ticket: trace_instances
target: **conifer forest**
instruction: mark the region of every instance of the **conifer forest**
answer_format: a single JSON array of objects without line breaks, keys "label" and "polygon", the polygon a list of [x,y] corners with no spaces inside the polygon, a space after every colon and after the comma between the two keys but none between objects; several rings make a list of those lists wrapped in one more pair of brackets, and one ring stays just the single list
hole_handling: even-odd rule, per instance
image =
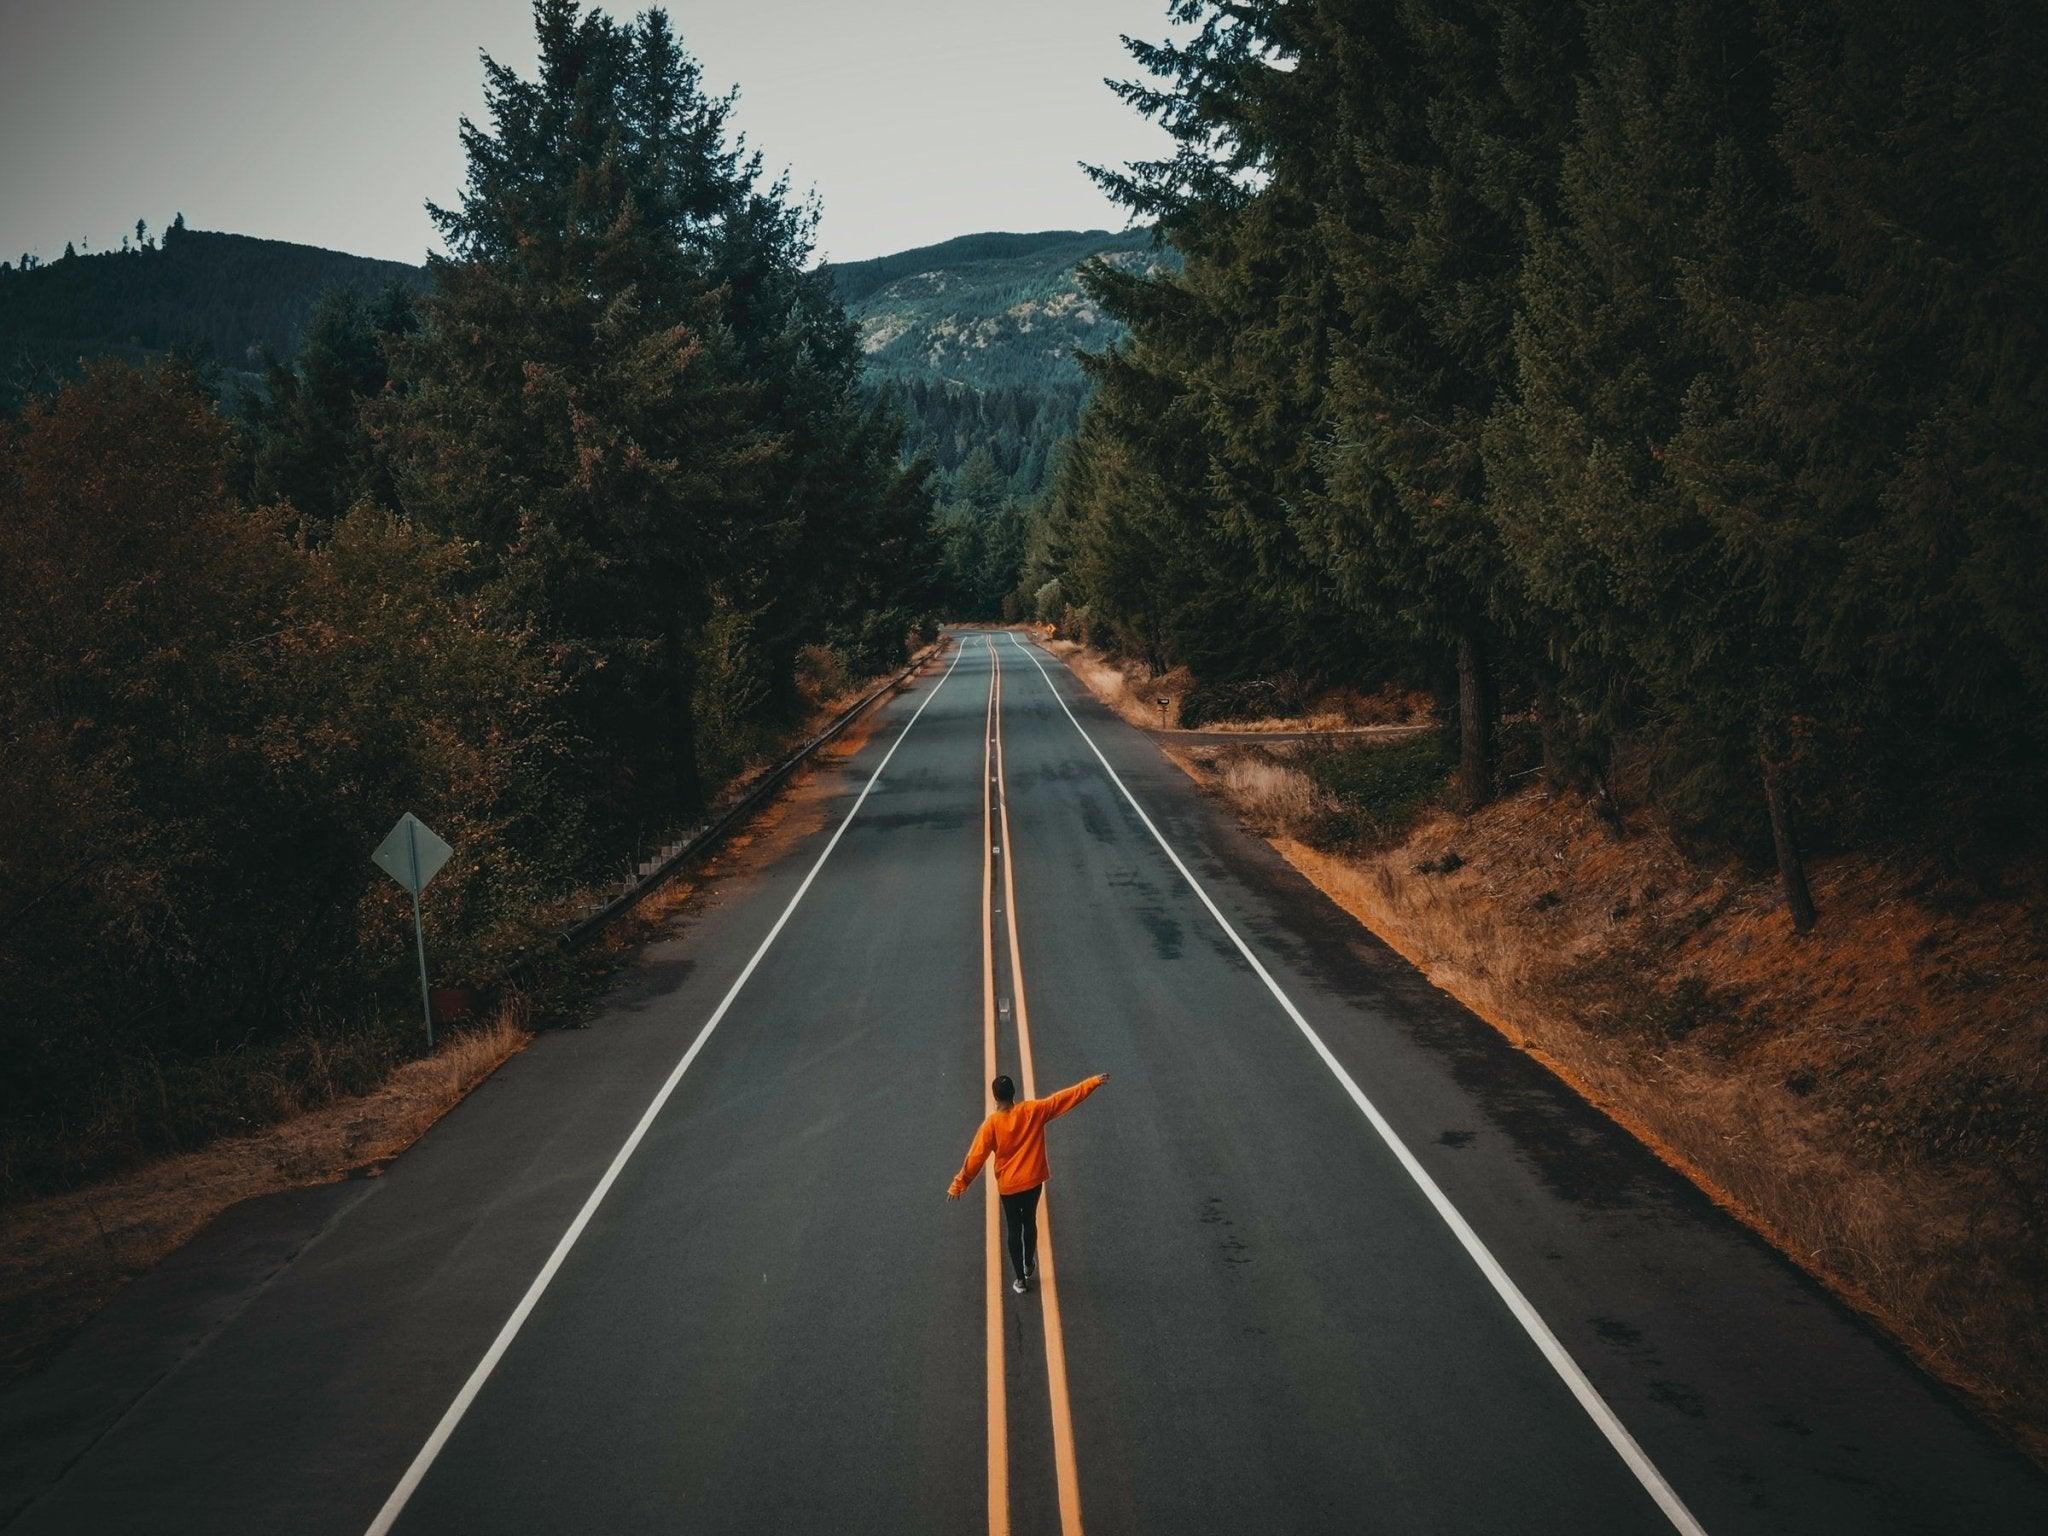
[{"label": "conifer forest", "polygon": [[1467,817],[1532,781],[1622,831],[1654,820],[1687,858],[1746,870],[1804,937],[1830,922],[1809,870],[1830,855],[1908,853],[1993,894],[2022,891],[2048,840],[2048,7],[2022,0],[1170,0],[1111,91],[1163,134],[1158,158],[1087,167],[1127,227],[970,236],[864,261],[820,262],[817,202],[748,143],[671,18],[536,0],[534,69],[482,59],[485,111],[459,126],[464,175],[425,267],[138,220],[131,244],[0,264],[0,942],[0,1202],[59,1189],[369,1088],[422,1049],[405,897],[365,856],[404,806],[461,850],[424,902],[444,977],[478,986],[546,947],[596,890],[696,826],[828,707],[901,666],[948,621],[1020,623],[1177,689],[1179,727],[1286,714],[1331,690],[1412,700],[1431,732],[1368,763],[1325,754],[1319,770]]},{"label": "conifer forest", "polygon": [[1698,838],[1774,858],[1801,925],[1814,922],[1803,853],[1934,826],[1962,847],[2040,846],[2048,794],[2048,365],[2048,102],[2039,77],[2048,13],[2023,3],[1506,0],[1189,4],[1173,7],[1186,41],[1137,45],[1126,101],[1172,130],[1174,154],[1096,175],[1185,259],[1177,269],[1086,268],[1088,290],[1130,335],[1085,362],[1096,389],[1033,530],[1013,605],[1220,688],[1251,678],[1405,682],[1433,689],[1456,727],[1460,797],[1475,806],[1498,788],[1500,721],[1533,721],[1546,776],[1605,795],[1623,766]]}]

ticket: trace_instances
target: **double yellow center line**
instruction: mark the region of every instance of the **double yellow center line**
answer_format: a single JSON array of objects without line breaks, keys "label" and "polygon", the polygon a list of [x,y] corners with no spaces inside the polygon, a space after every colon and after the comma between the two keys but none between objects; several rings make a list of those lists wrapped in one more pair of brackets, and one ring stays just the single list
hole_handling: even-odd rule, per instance
[{"label": "double yellow center line", "polygon": [[[983,839],[982,955],[985,1081],[999,1072],[994,903],[996,865],[1000,864],[1022,1092],[1027,1099],[1036,1097],[1025,983],[1018,938],[1012,850],[1003,762],[1000,653],[991,636],[987,641],[991,673],[982,781]],[[993,1167],[988,1173],[986,1202],[988,1457],[988,1523],[990,1536],[1009,1536],[1010,1512],[1003,1303],[1004,1257],[998,1192]],[[1079,1489],[1048,1202],[1041,1196],[1038,1265],[1057,1490],[1062,1536],[1082,1536]],[[993,1096],[985,1090],[986,1111],[994,1111]]]}]

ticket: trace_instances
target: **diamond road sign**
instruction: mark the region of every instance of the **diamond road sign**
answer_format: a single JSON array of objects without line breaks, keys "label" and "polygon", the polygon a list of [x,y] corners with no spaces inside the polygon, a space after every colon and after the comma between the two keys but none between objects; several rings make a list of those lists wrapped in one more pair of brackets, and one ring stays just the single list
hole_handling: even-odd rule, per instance
[{"label": "diamond road sign", "polygon": [[442,868],[452,853],[450,846],[408,811],[400,819],[372,855],[373,861],[416,897]]}]

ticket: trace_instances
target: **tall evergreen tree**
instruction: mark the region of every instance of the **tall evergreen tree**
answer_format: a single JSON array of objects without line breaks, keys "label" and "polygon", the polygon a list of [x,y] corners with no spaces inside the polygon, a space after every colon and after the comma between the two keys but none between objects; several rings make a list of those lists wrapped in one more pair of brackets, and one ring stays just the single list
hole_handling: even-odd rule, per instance
[{"label": "tall evergreen tree", "polygon": [[1758,288],[1759,243],[1735,220],[1690,277],[1685,296],[1727,357],[1726,384],[1673,454],[1705,517],[1754,581],[1806,689],[1798,707],[1810,781],[1840,825],[1884,824],[1931,809],[1984,826],[2042,820],[2041,772],[2048,753],[2048,617],[2037,577],[2048,565],[2042,486],[2048,485],[2048,265],[2048,177],[2036,148],[2048,122],[2037,62],[2048,43],[2048,17],[2037,6],[1980,2],[1931,10],[1873,0],[1761,8],[1778,87],[1777,185],[1743,188],[1777,213],[1780,282]]},{"label": "tall evergreen tree", "polygon": [[530,82],[486,59],[487,127],[463,123],[470,175],[457,207],[433,211],[453,255],[432,261],[436,285],[417,336],[395,350],[395,389],[375,419],[400,499],[409,510],[491,552],[502,598],[561,645],[593,782],[629,825],[664,824],[699,801],[694,672],[700,632],[721,589],[763,628],[757,647],[780,678],[803,635],[852,621],[838,563],[877,542],[901,555],[906,495],[893,464],[893,428],[859,399],[853,334],[821,277],[805,271],[813,211],[790,203],[729,132],[732,98],[707,95],[698,67],[657,10],[625,26],[564,0],[538,0],[539,71]]},{"label": "tall evergreen tree", "polygon": [[1180,531],[1161,538],[1197,551],[1179,600],[1158,626],[1158,644],[1218,685],[1280,671],[1335,673],[1386,647],[1390,631],[1383,610],[1333,579],[1304,510],[1325,488],[1318,443],[1327,435],[1328,361],[1336,293],[1316,245],[1317,204],[1303,191],[1311,177],[1285,172],[1302,158],[1302,107],[1315,88],[1297,78],[1305,63],[1306,6],[1190,4],[1173,8],[1177,20],[1201,24],[1186,44],[1131,44],[1133,55],[1154,81],[1119,85],[1120,95],[1167,127],[1176,143],[1170,158],[1097,174],[1104,187],[1157,227],[1184,258],[1184,267],[1134,271],[1099,262],[1084,271],[1089,292],[1131,329],[1131,342],[1089,365],[1099,384],[1091,411],[1130,445],[1141,471],[1166,500],[1140,514],[1148,523],[1169,516]]},{"label": "tall evergreen tree", "polygon": [[1462,795],[1468,807],[1489,797],[1494,781],[1491,740],[1503,646],[1525,624],[1516,572],[1484,510],[1486,481],[1481,445],[1485,423],[1513,381],[1512,333],[1529,213],[1543,205],[1562,151],[1578,34],[1574,7],[1559,0],[1371,3],[1329,1],[1311,8],[1303,59],[1289,83],[1302,95],[1288,113],[1286,171],[1318,206],[1317,244],[1334,277],[1339,318],[1332,330],[1327,494],[1312,503],[1320,548],[1342,578],[1400,615],[1425,647],[1456,657]]},{"label": "tall evergreen tree", "polygon": [[247,471],[250,491],[260,502],[286,501],[320,527],[331,525],[358,496],[381,491],[362,418],[365,402],[381,394],[389,379],[388,349],[418,328],[412,292],[394,284],[370,302],[354,289],[333,289],[318,302],[292,363],[271,362],[265,391],[245,406],[251,429]]},{"label": "tall evergreen tree", "polygon": [[1752,287],[1777,282],[1771,202],[1751,194],[1768,172],[1772,82],[1749,8],[1742,0],[1712,0],[1677,11],[1648,2],[1607,4],[1588,12],[1589,61],[1554,218],[1541,218],[1522,283],[1518,399],[1493,422],[1491,511],[1559,645],[1567,690],[1608,735],[1648,719],[1663,722],[1675,806],[1714,816],[1753,783],[1798,925],[1810,927],[1813,912],[1792,827],[1791,740],[1811,706],[1795,652],[1754,566],[1729,547],[1680,476],[1683,439],[1712,432],[1726,360],[1681,297],[1690,276],[1719,252],[1741,251]]},{"label": "tall evergreen tree", "polygon": [[1465,801],[1484,795],[1495,676],[1535,703],[1556,782],[1570,759],[1609,805],[1607,764],[1624,748],[1681,826],[1774,853],[1796,925],[1815,920],[1799,841],[1890,825],[1913,804],[1966,810],[1978,827],[2041,823],[2048,740],[2048,559],[2043,157],[2048,98],[2037,86],[2048,13],[2008,0],[1918,10],[1899,0],[1705,0],[1675,8],[1645,0],[1173,0],[1180,41],[1131,48],[1148,79],[1118,89],[1172,135],[1170,153],[1099,177],[1186,258],[1179,271],[1092,270],[1087,285],[1130,337],[1087,365],[1098,386],[1030,550],[1030,577],[1113,643],[1223,682],[1258,667],[1361,676],[1390,661],[1433,685],[1457,673]]}]

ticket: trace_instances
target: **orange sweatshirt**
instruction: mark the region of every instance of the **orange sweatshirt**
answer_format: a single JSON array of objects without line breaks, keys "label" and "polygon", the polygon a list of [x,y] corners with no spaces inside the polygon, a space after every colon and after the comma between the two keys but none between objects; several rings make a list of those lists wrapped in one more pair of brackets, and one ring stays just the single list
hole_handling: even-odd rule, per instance
[{"label": "orange sweatshirt", "polygon": [[1049,1177],[1044,1147],[1044,1127],[1079,1104],[1106,1080],[1099,1074],[1042,1099],[1018,1101],[989,1115],[978,1128],[960,1173],[952,1181],[951,1192],[957,1196],[970,1186],[991,1154],[995,1157],[997,1189],[1003,1194],[1016,1194],[1042,1184]]}]

